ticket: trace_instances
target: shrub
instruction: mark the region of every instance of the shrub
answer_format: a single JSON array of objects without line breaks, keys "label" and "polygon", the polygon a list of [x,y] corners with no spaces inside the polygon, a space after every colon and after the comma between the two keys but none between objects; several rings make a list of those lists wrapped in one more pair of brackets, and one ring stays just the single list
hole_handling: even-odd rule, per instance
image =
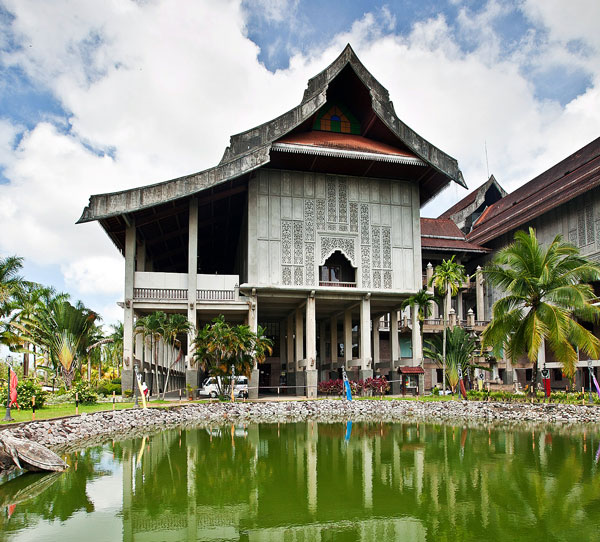
[{"label": "shrub", "polygon": [[431,390],[432,395],[439,396],[440,393],[440,389],[436,386]]},{"label": "shrub", "polygon": [[69,392],[69,396],[74,402],[77,394],[78,394],[79,402],[81,404],[93,404],[97,403],[98,396],[93,387],[89,382],[80,381],[73,386]]},{"label": "shrub", "polygon": [[113,381],[102,381],[97,388],[97,393],[103,395],[108,396],[112,396],[113,390],[117,394],[121,395],[121,386],[120,382],[116,383]]},{"label": "shrub", "polygon": [[[17,386],[17,402],[20,409],[28,410],[32,408],[32,397],[35,396],[36,404],[36,408],[43,408],[47,398],[47,393],[42,390],[41,386],[32,379],[20,379]],[[6,384],[1,388],[0,396],[2,403],[1,405],[6,406],[8,399],[8,394]]]}]

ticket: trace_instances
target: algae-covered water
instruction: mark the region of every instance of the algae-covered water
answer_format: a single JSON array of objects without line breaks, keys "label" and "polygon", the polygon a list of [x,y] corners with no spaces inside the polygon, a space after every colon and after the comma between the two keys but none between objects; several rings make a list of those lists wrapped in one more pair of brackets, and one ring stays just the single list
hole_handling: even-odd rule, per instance
[{"label": "algae-covered water", "polygon": [[0,541],[189,541],[198,540],[233,541],[331,541],[346,540],[459,541],[574,540],[600,540],[600,441],[596,430],[574,435],[540,430],[486,430],[439,425],[370,423],[328,424],[308,423],[235,426],[167,431],[127,441],[113,441],[66,456],[71,469],[57,476],[25,474],[0,486]]}]

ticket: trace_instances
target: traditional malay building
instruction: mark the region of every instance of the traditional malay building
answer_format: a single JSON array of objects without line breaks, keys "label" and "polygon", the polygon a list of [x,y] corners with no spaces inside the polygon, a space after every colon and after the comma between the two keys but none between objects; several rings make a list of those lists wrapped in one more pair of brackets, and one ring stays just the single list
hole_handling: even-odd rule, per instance
[{"label": "traditional malay building", "polygon": [[[600,261],[600,138],[598,138],[507,195],[493,178],[444,213],[440,218],[450,218],[465,231],[468,242],[488,248],[488,253],[475,262],[482,265],[493,256],[495,252],[513,241],[515,232],[533,227],[540,242],[548,245],[558,233],[567,241],[578,247],[582,255],[593,260]],[[522,387],[531,383],[531,365],[523,358],[511,365],[509,360],[501,361],[508,370],[502,375],[504,383],[511,383],[515,378]],[[546,348],[546,352],[541,352],[539,366],[550,369],[552,387],[564,389],[568,380],[562,376],[561,365],[554,357],[550,349]],[[578,366],[576,383],[577,389],[588,386],[588,363],[598,377],[599,360],[583,359],[583,354]],[[493,303],[503,295],[501,291],[486,287],[483,312],[491,318]],[[596,335],[600,337],[600,326],[585,323]],[[600,294],[600,284],[594,284],[596,294]]]},{"label": "traditional malay building", "polygon": [[[136,318],[157,310],[184,313],[197,329],[221,313],[233,323],[247,322],[254,331],[260,323],[275,342],[274,355],[252,373],[251,394],[275,389],[280,385],[294,386],[295,393],[314,397],[318,381],[336,376],[343,365],[355,379],[390,373],[400,366],[413,366],[412,373],[422,373],[419,332],[415,317],[411,321],[412,357],[401,357],[397,317],[388,318],[388,350],[383,360],[380,350],[380,320],[387,314],[397,315],[403,300],[423,286],[420,208],[451,182],[465,185],[456,161],[418,135],[397,117],[386,89],[366,70],[349,45],[333,63],[309,81],[300,105],[275,119],[232,137],[220,163],[211,169],[169,181],[119,192],[92,196],[79,222],[98,221],[125,258],[123,387],[129,389],[134,365],[150,359],[148,347],[134,332]],[[182,339],[186,353],[186,383],[196,388],[199,376],[188,337]],[[465,237],[457,227],[451,234]],[[435,244],[436,232],[426,238]],[[445,254],[443,246],[435,254]]]}]

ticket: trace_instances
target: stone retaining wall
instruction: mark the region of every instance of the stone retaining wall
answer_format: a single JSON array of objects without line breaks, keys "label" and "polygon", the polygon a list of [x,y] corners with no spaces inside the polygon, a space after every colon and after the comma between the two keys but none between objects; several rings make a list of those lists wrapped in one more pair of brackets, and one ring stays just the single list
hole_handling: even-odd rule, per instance
[{"label": "stone retaining wall", "polygon": [[263,423],[294,422],[313,420],[323,423],[337,423],[349,420],[358,421],[410,422],[414,421],[467,423],[479,425],[492,423],[513,425],[526,423],[536,425],[553,424],[584,427],[600,422],[600,407],[590,406],[547,404],[517,404],[456,401],[438,402],[364,400],[349,402],[341,400],[321,400],[315,401],[213,403],[184,405],[165,408],[133,409],[88,414],[55,420],[31,422],[5,428],[17,437],[29,438],[56,450],[63,450],[103,442],[112,437],[129,438],[138,435],[178,426],[198,426],[221,425],[227,423]]}]

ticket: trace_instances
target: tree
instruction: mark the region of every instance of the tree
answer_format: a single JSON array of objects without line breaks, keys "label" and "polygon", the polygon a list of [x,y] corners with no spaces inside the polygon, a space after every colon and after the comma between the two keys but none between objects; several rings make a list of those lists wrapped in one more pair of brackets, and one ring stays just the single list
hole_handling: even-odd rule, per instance
[{"label": "tree", "polygon": [[225,316],[221,315],[199,330],[194,341],[195,352],[194,356],[199,366],[217,378],[217,387],[220,395],[224,395],[223,382],[231,379],[231,367],[234,366],[236,375],[250,376],[255,362],[262,363],[272,350],[272,341],[264,335],[264,329],[259,326],[258,333],[253,333],[247,325],[230,326],[225,320]]},{"label": "tree", "polygon": [[441,264],[434,269],[434,273],[429,283],[429,286],[434,285],[438,290],[444,294],[444,305],[443,338],[442,340],[443,352],[442,356],[443,360],[442,366],[443,370],[443,389],[445,393],[446,375],[445,349],[446,347],[446,329],[449,319],[449,312],[451,305],[451,300],[452,296],[457,294],[461,284],[463,284],[467,277],[463,266],[454,261],[454,255],[448,260],[443,260]]},{"label": "tree", "polygon": [[[445,355],[446,372],[445,376],[450,386],[453,394],[459,381],[459,367],[464,374],[475,368],[483,368],[475,364],[471,363],[476,347],[476,342],[474,337],[473,337],[461,327],[457,326],[453,328],[448,328],[445,338],[446,342]],[[425,342],[424,354],[435,361],[442,367],[444,363],[444,349],[442,343],[443,338],[439,334],[433,336]]]},{"label": "tree", "polygon": [[421,344],[421,351],[423,351],[423,323],[430,315],[432,307],[432,303],[437,301],[437,297],[430,293],[423,287],[421,290],[404,300],[401,306],[404,310],[407,306],[411,306],[411,311],[417,310],[417,319],[419,327],[419,331]]},{"label": "tree", "polygon": [[74,305],[59,296],[50,301],[47,305],[41,305],[38,311],[28,318],[24,318],[21,325],[23,332],[23,340],[37,345],[48,354],[56,372],[61,372],[68,390],[71,386],[77,368],[79,368],[82,358],[86,353],[87,347],[94,341],[95,324],[99,317],[96,313],[88,309],[80,302]]},{"label": "tree", "polygon": [[164,331],[164,324],[168,316],[163,311],[157,311],[142,318],[139,318],[136,323],[136,334],[141,332],[144,337],[144,345],[145,343],[145,337],[150,337],[151,341],[151,358],[150,365],[151,369],[154,361],[154,376],[151,382],[150,389],[150,394],[153,395],[156,385],[156,394],[158,395],[159,391],[158,374],[158,357],[155,352],[154,347],[157,341],[163,337]]},{"label": "tree", "polygon": [[570,379],[574,375],[578,358],[577,348],[597,359],[600,349],[600,340],[577,321],[597,322],[600,318],[600,308],[591,303],[595,296],[592,287],[587,283],[600,280],[600,266],[581,257],[576,247],[563,241],[559,234],[547,247],[540,246],[534,228],[529,228],[529,232],[519,231],[514,235],[514,242],[498,252],[492,263],[483,270],[490,283],[503,289],[507,295],[494,303],[492,320],[483,333],[483,345],[495,348],[503,347],[509,358],[513,360],[524,354],[533,366],[531,395],[535,393],[535,384],[537,377],[539,352],[547,343],[562,366],[563,371]]},{"label": "tree", "polygon": [[11,312],[14,306],[11,302],[20,294],[22,294],[26,283],[19,273],[22,270],[23,258],[13,256],[9,256],[5,258],[0,258],[0,318],[4,318]]},{"label": "tree", "polygon": [[[192,325],[188,320],[186,316],[182,314],[172,314],[167,319],[164,325],[164,333],[165,343],[173,348],[177,344],[181,345],[180,341],[177,338],[179,334],[187,333],[192,329]],[[173,355],[175,361],[171,364],[167,363],[167,376],[163,392],[163,400],[165,399],[169,378],[172,367],[178,359]]]}]

